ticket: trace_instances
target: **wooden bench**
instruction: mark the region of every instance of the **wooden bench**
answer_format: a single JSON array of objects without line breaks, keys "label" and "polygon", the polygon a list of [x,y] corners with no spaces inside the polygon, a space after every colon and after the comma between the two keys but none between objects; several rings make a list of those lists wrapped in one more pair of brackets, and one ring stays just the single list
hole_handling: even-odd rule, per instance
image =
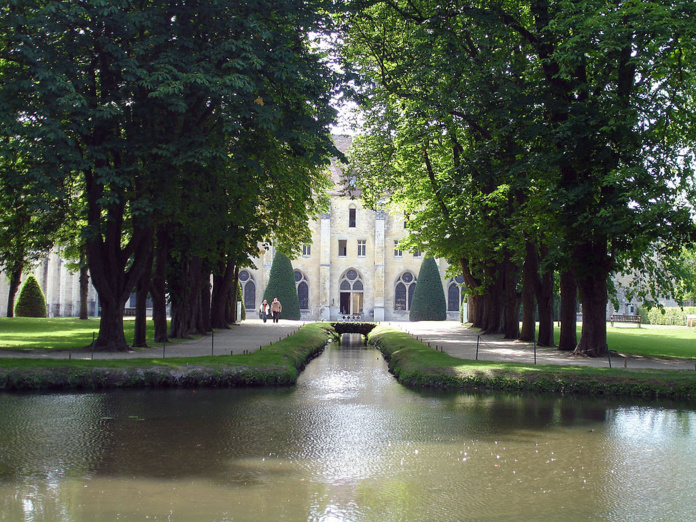
[{"label": "wooden bench", "polygon": [[689,313],[686,317],[686,323],[687,327],[692,327],[696,326],[696,315],[690,314]]},{"label": "wooden bench", "polygon": [[611,326],[613,327],[615,322],[620,323],[634,323],[638,324],[639,329],[641,325],[641,316],[639,315],[613,314],[610,318]]}]

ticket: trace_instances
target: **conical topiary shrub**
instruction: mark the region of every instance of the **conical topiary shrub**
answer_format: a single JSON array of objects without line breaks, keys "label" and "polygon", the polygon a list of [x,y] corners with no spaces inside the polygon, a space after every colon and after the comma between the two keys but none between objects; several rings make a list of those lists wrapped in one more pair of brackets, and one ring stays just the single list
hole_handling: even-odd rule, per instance
[{"label": "conical topiary shrub", "polygon": [[263,297],[270,305],[275,297],[280,301],[282,306],[281,319],[298,320],[301,318],[299,300],[295,283],[294,273],[290,259],[280,252],[276,252],[271,268],[269,277],[269,281],[264,293]]},{"label": "conical topiary shrub", "polygon": [[441,321],[447,318],[445,294],[437,265],[435,261],[432,257],[427,257],[422,262],[412,300],[410,309],[409,318],[410,321]]},{"label": "conical topiary shrub", "polygon": [[47,317],[46,300],[43,292],[37,280],[33,275],[29,275],[22,287],[14,309],[15,316],[20,317]]}]

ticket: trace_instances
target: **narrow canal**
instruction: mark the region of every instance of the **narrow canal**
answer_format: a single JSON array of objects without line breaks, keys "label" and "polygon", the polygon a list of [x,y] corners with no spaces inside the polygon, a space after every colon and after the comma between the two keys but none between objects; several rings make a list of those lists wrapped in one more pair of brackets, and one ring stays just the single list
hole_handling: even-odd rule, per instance
[{"label": "narrow canal", "polygon": [[0,394],[0,521],[172,520],[317,520],[546,520],[690,520],[696,512],[696,410],[673,406],[639,406],[595,400],[414,392],[397,385],[377,350],[332,346],[308,366],[296,388],[286,389],[155,390],[60,394]]}]

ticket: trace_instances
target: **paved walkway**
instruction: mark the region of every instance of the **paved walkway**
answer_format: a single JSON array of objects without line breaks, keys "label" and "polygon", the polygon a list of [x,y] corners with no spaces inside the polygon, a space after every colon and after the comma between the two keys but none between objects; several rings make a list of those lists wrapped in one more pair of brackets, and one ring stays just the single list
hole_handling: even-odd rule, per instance
[{"label": "paved walkway", "polygon": [[[187,357],[238,354],[254,351],[295,333],[305,322],[281,320],[277,325],[270,322],[264,323],[258,319],[249,319],[240,324],[234,325],[229,329],[196,339],[167,344],[165,348],[160,345],[128,352],[111,353],[78,351],[68,352],[47,352],[39,350],[25,351],[0,350],[0,357],[32,357],[50,359],[65,359],[69,357],[77,359],[152,358],[171,357]],[[407,332],[436,349],[440,349],[452,356],[464,359],[475,359],[478,341],[478,359],[534,364],[534,344],[502,339],[502,335],[486,335],[479,338],[479,333],[454,321],[436,322],[391,322],[383,323]],[[639,369],[644,368],[687,370],[696,371],[696,359],[651,358],[612,353],[611,362],[613,368]],[[538,347],[536,351],[536,363],[545,364],[609,367],[609,359],[578,357],[566,352]]]},{"label": "paved walkway", "polygon": [[[464,359],[475,359],[478,339],[478,360],[514,362],[530,364],[535,363],[534,344],[503,339],[502,335],[482,335],[479,341],[479,332],[468,328],[455,321],[437,322],[426,322],[393,322],[389,324],[410,334],[434,348],[439,349],[452,356]],[[696,371],[696,359],[656,358],[633,355],[612,353],[610,358],[591,358],[578,356],[555,349],[536,347],[536,363],[541,364],[570,365],[600,367],[609,367],[610,359],[612,368],[644,369],[648,368]]]},{"label": "paved walkway", "polygon": [[245,351],[252,352],[295,333],[305,323],[300,321],[287,321],[281,320],[276,325],[270,321],[264,323],[259,319],[251,319],[232,326],[228,330],[218,331],[211,335],[203,336],[197,339],[167,343],[165,348],[161,345],[155,345],[149,348],[135,350],[127,352],[97,352],[93,353],[82,350],[69,352],[65,351],[48,352],[40,350],[21,351],[9,350],[0,350],[0,357],[12,357],[21,358],[31,357],[49,359],[90,359],[99,360],[121,358],[154,358],[169,357],[189,357],[219,355],[241,354]]}]

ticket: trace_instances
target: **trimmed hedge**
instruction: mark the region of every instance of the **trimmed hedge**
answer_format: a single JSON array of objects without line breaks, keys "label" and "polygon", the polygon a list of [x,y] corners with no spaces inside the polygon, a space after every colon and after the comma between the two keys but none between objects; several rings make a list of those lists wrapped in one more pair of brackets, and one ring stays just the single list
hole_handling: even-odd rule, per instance
[{"label": "trimmed hedge", "polygon": [[649,309],[640,307],[638,312],[641,316],[642,322],[646,324],[663,325],[686,326],[687,322],[687,315],[696,315],[696,307],[684,307],[683,309],[678,307],[666,307],[662,309],[655,307]]},{"label": "trimmed hedge", "polygon": [[300,328],[295,334],[247,355],[171,358],[156,360],[103,361],[55,360],[51,366],[36,367],[21,359],[12,359],[16,367],[0,367],[0,391],[57,390],[99,390],[121,388],[282,386],[290,386],[296,384],[298,376],[311,359],[322,353],[333,330],[327,324],[315,323]]},{"label": "trimmed hedge", "polygon": [[438,268],[434,258],[430,257],[426,257],[422,262],[412,300],[410,309],[409,318],[410,321],[444,321],[447,317],[447,306],[442,282]]},{"label": "trimmed hedge", "polygon": [[33,275],[29,275],[22,286],[15,308],[14,313],[16,317],[36,317],[43,318],[47,317],[47,312],[45,296],[37,280]]},{"label": "trimmed hedge", "polygon": [[579,395],[629,397],[653,400],[660,399],[691,401],[696,397],[696,380],[688,372],[665,370],[628,371],[617,369],[573,368],[550,365],[530,365],[458,359],[432,349],[406,333],[381,324],[369,334],[369,341],[379,349],[387,361],[389,369],[399,383],[412,389],[479,390],[494,390],[510,392],[556,393],[566,395]]},{"label": "trimmed hedge", "polygon": [[295,283],[293,267],[289,258],[280,252],[276,252],[270,271],[268,284],[264,292],[263,297],[270,305],[274,298],[278,298],[282,306],[281,319],[300,320],[301,316],[299,300]]}]

